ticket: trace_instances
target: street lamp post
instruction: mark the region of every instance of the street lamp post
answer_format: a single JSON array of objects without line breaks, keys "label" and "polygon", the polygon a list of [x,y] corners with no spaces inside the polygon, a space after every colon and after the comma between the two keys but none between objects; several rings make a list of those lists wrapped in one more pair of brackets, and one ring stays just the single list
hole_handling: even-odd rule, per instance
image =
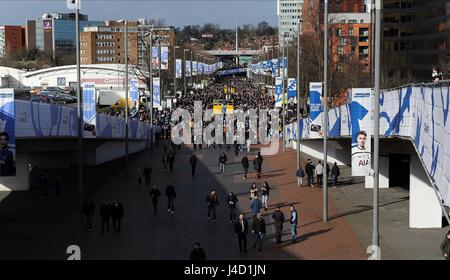
[{"label": "street lamp post", "polygon": [[173,46],[174,62],[173,60],[174,66],[174,97],[176,94],[176,82],[177,78],[176,65],[176,49],[180,47],[177,46],[175,45]]},{"label": "street lamp post", "polygon": [[[381,40],[381,0],[375,0],[375,7],[376,18],[375,29],[375,64],[374,83],[375,81],[374,90],[375,90],[374,97],[375,104],[374,105],[374,178],[373,201],[373,222],[372,245],[379,249],[379,130],[380,98],[380,74]],[[375,255],[378,260],[381,258],[377,251]]]},{"label": "street lamp post", "polygon": [[125,143],[126,165],[126,175],[128,178],[129,174],[129,133],[128,129],[129,127],[128,112],[129,108],[128,109],[129,90],[128,63],[129,65],[128,56],[128,21],[124,19],[125,34],[124,32],[125,38],[124,42],[125,46]]},{"label": "street lamp post", "polygon": [[285,35],[283,32],[282,43],[283,41],[282,54],[283,65],[282,74],[282,115],[283,127],[282,125],[283,131],[283,137],[282,135],[283,143],[283,147],[282,151],[285,152],[286,138],[285,127],[286,121],[285,117],[286,113],[285,99],[285,68],[286,64],[285,55],[285,43],[286,43],[285,39]]},{"label": "street lamp post", "polygon": [[297,171],[300,167],[300,133],[299,128],[300,128],[299,124],[300,118],[300,87],[299,89],[300,83],[300,62],[301,56],[300,58],[301,52],[300,38],[301,34],[301,25],[302,19],[298,19],[297,32],[297,82],[296,86],[297,94],[297,115],[296,128],[297,134],[296,132],[297,148],[296,150],[297,154]]},{"label": "street lamp post", "polygon": [[81,77],[80,54],[80,23],[79,19],[80,7],[80,1],[76,1],[76,51],[77,73],[77,109],[78,141],[78,186],[79,204],[80,210],[84,199],[83,178],[83,136],[84,130],[82,116],[81,90]]},{"label": "street lamp post", "polygon": [[324,0],[324,79],[323,94],[324,98],[323,105],[323,140],[323,164],[324,168],[323,177],[323,221],[326,222],[328,221],[328,188],[327,165],[328,163],[327,158],[328,124],[328,90],[327,86],[328,82],[328,23],[328,0]]},{"label": "street lamp post", "polygon": [[183,52],[183,65],[182,69],[184,69],[183,78],[183,95],[186,95],[187,94],[186,89],[186,69],[187,71],[186,62],[186,51],[190,51],[188,49],[184,49]]},{"label": "street lamp post", "polygon": [[147,33],[143,36],[145,37],[149,36],[150,37],[147,58],[150,62],[148,64],[149,72],[149,76],[148,89],[150,97],[150,122],[151,126],[150,143],[150,151],[153,152],[153,141],[154,137],[153,124],[153,73],[152,68],[153,70],[152,59],[152,33],[151,31]]}]

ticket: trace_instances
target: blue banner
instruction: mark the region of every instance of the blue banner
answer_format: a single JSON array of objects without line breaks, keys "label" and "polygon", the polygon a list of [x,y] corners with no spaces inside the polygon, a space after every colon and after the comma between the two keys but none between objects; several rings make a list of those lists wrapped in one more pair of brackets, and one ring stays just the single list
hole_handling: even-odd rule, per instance
[{"label": "blue banner", "polygon": [[96,132],[95,128],[96,124],[96,98],[95,83],[83,83],[83,92],[82,96],[83,108],[84,135],[84,137],[96,137]]},{"label": "blue banner", "polygon": [[160,85],[160,78],[153,78],[153,108],[161,108],[161,102]]},{"label": "blue banner", "polygon": [[169,59],[169,54],[168,47],[161,47],[161,68],[162,70],[166,70],[168,69]]},{"label": "blue banner", "polygon": [[16,176],[15,157],[16,148],[15,137],[15,116],[14,93],[14,89],[10,88],[0,89],[0,177],[5,176]]},{"label": "blue banner", "polygon": [[136,80],[132,80],[130,81],[129,90],[129,96],[131,103],[129,110],[129,117],[132,118],[137,118],[139,109],[139,96],[138,81]]},{"label": "blue banner", "polygon": [[296,79],[290,78],[288,80],[288,99],[297,97],[297,84]]},{"label": "blue banner", "polygon": [[191,77],[191,62],[190,60],[186,60],[185,63],[185,73],[186,77]]},{"label": "blue banner", "polygon": [[180,59],[176,59],[176,78],[182,78],[182,60]]},{"label": "blue banner", "polygon": [[322,121],[321,117],[323,108],[322,107],[322,83],[310,83],[310,115],[311,133],[310,138],[318,138],[322,137]]},{"label": "blue banner", "polygon": [[276,79],[275,88],[275,107],[280,108],[283,106],[283,98],[282,85],[282,81],[283,81],[281,77],[277,77]]}]

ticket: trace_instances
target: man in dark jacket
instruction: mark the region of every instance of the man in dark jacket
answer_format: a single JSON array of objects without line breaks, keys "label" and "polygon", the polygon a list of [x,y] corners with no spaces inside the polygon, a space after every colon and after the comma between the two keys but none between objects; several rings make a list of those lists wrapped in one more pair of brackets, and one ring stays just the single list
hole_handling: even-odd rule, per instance
[{"label": "man in dark jacket", "polygon": [[262,170],[263,158],[260,153],[259,151],[258,154],[256,158],[254,160],[254,167],[257,173],[257,178],[260,179],[261,171]]},{"label": "man in dark jacket", "polygon": [[124,215],[124,209],[122,204],[120,203],[118,198],[117,197],[111,207],[111,213],[113,225],[113,228],[115,232],[120,234],[121,228],[121,220],[123,219]]},{"label": "man in dark jacket", "polygon": [[220,154],[219,159],[219,173],[220,173],[224,174],[225,170],[225,165],[227,161],[227,155],[226,157],[225,153],[221,153],[223,154]]},{"label": "man in dark jacket", "polygon": [[173,172],[173,168],[175,159],[175,152],[172,150],[171,150],[168,155],[169,167],[171,172]]},{"label": "man in dark jacket", "polygon": [[244,175],[243,179],[247,179],[247,177],[249,166],[249,161],[247,155],[248,154],[245,154],[241,161],[244,171]]},{"label": "man in dark jacket", "polygon": [[450,232],[449,230],[441,245],[441,251],[446,260],[450,260]]},{"label": "man in dark jacket", "polygon": [[189,158],[190,166],[191,164],[192,175],[193,179],[195,176],[195,171],[197,163],[197,156],[196,158],[195,154],[191,154],[193,155]]},{"label": "man in dark jacket", "polygon": [[238,201],[238,199],[236,195],[232,192],[230,192],[227,197],[227,201],[230,211],[229,215],[230,221],[231,224],[236,218],[236,204]]},{"label": "man in dark jacket", "polygon": [[168,213],[169,211],[172,215],[174,212],[174,201],[176,197],[176,192],[175,188],[174,183],[171,183],[166,186],[165,194],[166,194],[168,202]]},{"label": "man in dark jacket", "polygon": [[102,221],[102,225],[101,234],[103,234],[106,226],[106,230],[109,231],[110,226],[111,208],[111,204],[107,201],[106,197],[100,207],[100,213]]},{"label": "man in dark jacket", "polygon": [[336,189],[338,177],[340,176],[340,171],[339,167],[338,167],[336,162],[334,162],[334,164],[331,170],[331,174],[333,182],[334,189],[335,187]]},{"label": "man in dark jacket", "polygon": [[191,252],[190,256],[190,260],[206,260],[206,255],[204,251],[201,247],[199,242],[195,242],[197,243],[194,243],[194,247],[192,251]]},{"label": "man in dark jacket", "polygon": [[263,220],[261,213],[257,214],[252,223],[252,233],[254,233],[256,238],[256,241],[253,246],[254,250],[258,244],[259,246],[259,252],[262,253],[262,245],[264,237],[266,233],[266,226],[264,218]]},{"label": "man in dark jacket", "polygon": [[307,176],[308,184],[309,185],[312,187],[315,187],[313,186],[314,180],[314,165],[313,165],[311,160],[309,158],[305,166],[305,171]]},{"label": "man in dark jacket", "polygon": [[165,173],[167,170],[167,165],[169,161],[167,154],[164,154],[162,158],[163,170]]},{"label": "man in dark jacket", "polygon": [[283,213],[280,209],[280,207],[277,207],[275,211],[274,211],[272,215],[272,219],[274,220],[275,230],[275,234],[276,240],[278,244],[282,243],[282,239],[283,223],[285,222],[285,218]]},{"label": "man in dark jacket", "polygon": [[298,187],[303,187],[303,179],[305,175],[303,169],[300,167],[299,167],[296,172],[297,181],[298,185]]},{"label": "man in dark jacket", "polygon": [[158,214],[157,213],[157,208],[159,197],[161,196],[161,192],[159,190],[156,186],[157,185],[153,185],[153,186],[150,192],[150,195],[152,199],[152,202],[154,211],[154,215]]},{"label": "man in dark jacket", "polygon": [[85,200],[82,207],[81,213],[85,216],[85,220],[84,229],[89,232],[92,231],[92,220],[95,212],[95,208],[94,204],[92,200]]},{"label": "man in dark jacket", "polygon": [[245,219],[243,214],[239,214],[239,220],[236,222],[235,227],[235,232],[238,238],[240,253],[247,253],[247,240],[248,228],[249,228],[247,220]]},{"label": "man in dark jacket", "polygon": [[212,212],[213,218],[213,222],[215,222],[216,218],[216,208],[217,208],[219,204],[218,197],[215,191],[216,190],[212,190],[210,194],[207,195],[206,200],[208,207],[208,221],[210,218],[211,210]]}]

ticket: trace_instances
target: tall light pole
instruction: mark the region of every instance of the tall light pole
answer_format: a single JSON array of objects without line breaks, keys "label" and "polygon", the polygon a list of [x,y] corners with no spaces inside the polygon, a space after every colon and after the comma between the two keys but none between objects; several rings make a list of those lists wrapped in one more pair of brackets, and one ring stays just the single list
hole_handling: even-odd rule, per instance
[{"label": "tall light pole", "polygon": [[282,42],[283,42],[282,53],[283,68],[282,71],[282,108],[283,116],[282,114],[283,128],[283,152],[285,152],[286,139],[285,126],[286,122],[285,118],[286,112],[285,99],[285,68],[286,64],[285,55],[285,42],[286,44],[285,37],[285,33],[283,33]]},{"label": "tall light pole", "polygon": [[186,78],[187,80],[186,73],[187,68],[186,65],[186,51],[189,51],[189,49],[184,49],[183,52],[183,65],[182,69],[184,69],[183,78],[184,78],[183,81],[183,95],[186,95],[187,94],[186,89]]},{"label": "tall light pole", "polygon": [[[380,68],[381,46],[381,0],[376,0],[375,3],[376,22],[375,27],[375,73],[374,77],[375,83],[374,88],[375,92],[374,97],[375,104],[374,105],[374,177],[373,200],[373,222],[372,245],[379,247],[379,126],[380,102],[379,104],[380,96]],[[379,254],[375,254],[378,260],[380,258]]]},{"label": "tall light pole", "polygon": [[79,205],[80,209],[81,209],[84,198],[83,169],[83,137],[84,129],[82,115],[81,90],[81,77],[80,54],[80,23],[79,19],[80,7],[80,0],[76,0],[76,51],[77,73],[77,99],[78,135],[78,185]]},{"label": "tall light pole", "polygon": [[147,54],[147,58],[148,58],[150,62],[148,63],[149,71],[149,76],[148,89],[150,97],[150,122],[151,126],[150,143],[151,143],[150,148],[151,152],[153,152],[153,141],[154,137],[153,124],[153,75],[152,54],[152,31],[151,31],[147,33],[143,36],[145,37],[149,36],[150,40],[149,41],[149,48],[148,46],[149,53]]},{"label": "tall light pole", "polygon": [[173,60],[174,66],[174,97],[176,94],[176,82],[177,78],[176,65],[176,49],[180,47],[177,46],[175,45],[173,46],[174,62]]},{"label": "tall light pole", "polygon": [[326,222],[328,221],[328,201],[327,162],[327,158],[328,124],[328,90],[327,86],[328,82],[328,23],[328,0],[324,0],[324,72],[323,101],[323,136],[323,165],[324,169],[323,176],[323,221]]},{"label": "tall light pole", "polygon": [[128,22],[125,18],[125,20],[121,20],[118,22],[123,22],[124,24],[124,37],[125,35],[124,45],[125,51],[124,49],[125,55],[125,146],[126,168],[126,177],[129,177],[129,130],[128,132],[129,124],[128,116],[129,110],[128,106],[129,94],[129,90],[128,63],[129,65],[128,56]]},{"label": "tall light pole", "polygon": [[297,171],[300,167],[300,133],[299,128],[300,128],[299,124],[300,118],[300,73],[301,46],[300,43],[301,29],[301,25],[302,19],[299,18],[297,25],[297,83],[296,88],[297,92],[297,116],[296,127],[297,135],[296,133],[297,147],[296,151],[297,153]]}]

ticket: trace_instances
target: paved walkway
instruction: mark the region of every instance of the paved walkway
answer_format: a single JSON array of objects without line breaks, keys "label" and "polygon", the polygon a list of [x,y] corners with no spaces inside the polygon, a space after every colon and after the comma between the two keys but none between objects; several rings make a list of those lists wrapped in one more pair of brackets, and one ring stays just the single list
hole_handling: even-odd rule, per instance
[{"label": "paved walkway", "polygon": [[[9,234],[5,235],[11,250],[20,247],[20,251],[11,257],[26,259],[67,259],[66,248],[71,244],[81,246],[82,259],[188,259],[193,243],[199,241],[210,259],[367,259],[366,248],[370,240],[371,220],[370,203],[365,201],[370,197],[370,191],[364,191],[360,184],[355,183],[338,189],[330,189],[329,222],[322,223],[322,189],[298,188],[295,179],[295,151],[265,157],[262,179],[257,180],[252,172],[247,180],[242,180],[241,153],[236,159],[232,150],[225,150],[228,156],[225,175],[217,174],[219,149],[204,149],[196,152],[199,159],[196,179],[191,179],[188,158],[192,152],[191,148],[184,147],[177,151],[174,173],[163,173],[161,161],[162,151],[161,147],[152,154],[145,152],[135,155],[131,161],[130,177],[126,179],[124,171],[116,168],[108,174],[98,175],[98,189],[92,197],[98,209],[103,198],[112,199],[117,196],[124,205],[125,215],[120,236],[110,232],[100,235],[100,218],[97,211],[94,221],[94,231],[85,234],[82,229],[82,220],[76,211],[69,214],[69,210],[58,212],[60,205],[51,206],[51,224],[42,225],[46,217],[39,217],[33,225],[30,209],[14,216],[17,223],[23,227],[11,226]],[[263,255],[250,250],[255,238],[249,234],[249,255],[240,255],[232,224],[228,220],[228,210],[225,204],[225,197],[229,190],[235,192],[239,199],[238,208],[250,218],[249,199],[249,189],[252,182],[256,182],[259,186],[266,180],[272,188],[269,201],[270,209],[263,212],[268,228]],[[430,235],[430,230],[417,232],[417,237],[426,240],[414,239],[400,239],[404,230],[408,237],[411,232],[401,223],[388,227],[383,224],[381,228],[383,258],[437,258],[435,243],[440,243],[442,230],[437,230]],[[138,163],[150,159],[153,167],[152,184],[156,184],[163,194],[166,184],[174,180],[177,192],[174,216],[167,213],[165,195],[161,199],[158,214],[154,217],[148,190],[137,188],[136,172]],[[279,245],[274,242],[273,224],[270,216],[276,205],[282,205],[287,219],[289,218],[288,207],[293,203],[299,212],[299,242],[290,244],[289,224],[285,223],[284,243]],[[217,223],[207,221],[205,197],[213,187],[218,193],[221,204],[218,210]],[[33,242],[20,243],[26,234],[16,234],[17,228],[26,232],[28,227],[33,235]],[[42,207],[44,203],[29,199],[27,203]],[[388,203],[396,197],[385,198],[382,191],[381,202]],[[385,205],[393,209],[405,201]],[[404,221],[404,209],[403,214],[397,219]],[[255,152],[248,158],[253,161]],[[36,233],[35,227],[43,228]],[[382,218],[387,217],[382,209]],[[347,171],[343,169],[344,178]],[[407,250],[412,247],[416,250]]]}]

